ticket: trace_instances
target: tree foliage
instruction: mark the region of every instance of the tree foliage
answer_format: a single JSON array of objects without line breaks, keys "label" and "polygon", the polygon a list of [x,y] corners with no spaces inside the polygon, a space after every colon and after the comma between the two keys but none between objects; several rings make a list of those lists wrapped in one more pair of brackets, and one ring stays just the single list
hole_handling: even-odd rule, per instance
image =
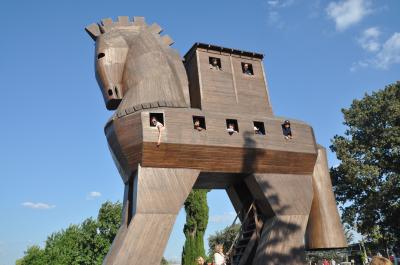
[{"label": "tree foliage", "polygon": [[232,245],[235,239],[235,238],[239,232],[240,228],[240,224],[234,224],[236,225],[229,226],[220,231],[216,231],[215,234],[209,236],[208,239],[209,250],[208,251],[209,256],[212,256],[215,251],[215,246],[221,244],[223,245],[224,249],[224,251],[228,251]]},{"label": "tree foliage", "polygon": [[204,242],[204,235],[208,222],[208,215],[207,194],[208,190],[192,190],[185,202],[184,205],[186,213],[186,223],[184,227],[184,233],[186,238],[185,243],[182,254],[182,265],[196,265],[196,258],[200,256],[205,257]]},{"label": "tree foliage", "polygon": [[67,229],[54,233],[47,238],[44,249],[37,246],[29,247],[25,253],[24,257],[17,261],[16,264],[21,265],[101,265],[104,258],[108,251],[121,223],[121,216],[122,206],[120,202],[115,203],[107,202],[101,206],[97,219],[89,218],[78,225],[70,225]]},{"label": "tree foliage", "polygon": [[400,238],[400,112],[400,81],[371,94],[367,94],[360,100],[354,100],[349,109],[342,109],[344,116],[344,123],[347,127],[344,136],[335,136],[332,141],[331,150],[336,153],[337,157],[341,162],[339,166],[331,169],[331,175],[337,200],[342,204],[343,216],[344,221],[352,226],[356,225],[358,231],[370,238],[375,237],[378,230],[379,239],[383,244]]}]

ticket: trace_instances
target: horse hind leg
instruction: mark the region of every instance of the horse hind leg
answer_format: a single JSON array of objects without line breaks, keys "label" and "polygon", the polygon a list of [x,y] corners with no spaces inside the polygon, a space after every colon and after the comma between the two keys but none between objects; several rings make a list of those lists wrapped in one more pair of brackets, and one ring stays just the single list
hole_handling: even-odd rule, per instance
[{"label": "horse hind leg", "polygon": [[134,265],[138,264],[155,265],[159,265],[171,231],[177,215],[180,209],[192,188],[199,174],[199,170],[183,169],[155,168],[148,168],[139,166],[135,175],[125,189],[123,216],[122,224],[102,265]]},{"label": "horse hind leg", "polygon": [[318,155],[313,174],[313,180],[314,196],[310,216],[307,227],[306,240],[307,248],[312,249],[341,248],[347,247],[347,242],[344,234],[342,225],[336,203],[332,187],[331,178],[330,179],[326,150],[322,146],[318,145]]},{"label": "horse hind leg", "polygon": [[312,175],[275,174],[254,174],[245,179],[246,184],[251,192],[258,206],[260,211],[266,219],[265,220],[252,265],[274,265],[278,264],[293,265],[300,265],[304,264],[305,256],[304,236],[311,206],[313,193],[312,186]]}]

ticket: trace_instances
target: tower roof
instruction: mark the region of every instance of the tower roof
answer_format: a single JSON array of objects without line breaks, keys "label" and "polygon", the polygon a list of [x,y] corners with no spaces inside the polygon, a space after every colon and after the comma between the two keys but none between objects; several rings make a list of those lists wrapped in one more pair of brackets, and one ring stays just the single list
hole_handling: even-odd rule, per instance
[{"label": "tower roof", "polygon": [[185,59],[195,50],[199,48],[215,51],[233,54],[241,56],[254,57],[252,58],[263,59],[264,55],[260,53],[252,52],[241,50],[230,48],[209,44],[204,43],[196,42],[184,56]]}]

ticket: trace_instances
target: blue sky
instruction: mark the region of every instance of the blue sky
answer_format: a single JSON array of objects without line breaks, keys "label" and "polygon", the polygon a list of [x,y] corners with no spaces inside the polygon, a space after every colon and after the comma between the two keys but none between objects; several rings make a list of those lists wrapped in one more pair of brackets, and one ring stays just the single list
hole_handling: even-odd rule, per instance
[{"label": "blue sky", "polygon": [[[343,133],[341,108],[348,107],[352,100],[400,79],[400,2],[395,0],[273,0],[235,1],[82,1],[1,1],[0,14],[2,18],[0,74],[3,116],[0,133],[0,265],[11,265],[30,244],[42,245],[48,235],[73,223],[78,223],[90,216],[95,216],[100,205],[107,200],[122,200],[123,186],[107,148],[103,127],[111,113],[106,110],[94,76],[93,60],[94,50],[93,42],[83,30],[85,26],[104,18],[122,16],[145,16],[148,23],[158,22],[175,41],[174,47],[183,55],[196,41],[264,53],[264,63],[269,83],[271,99],[275,114],[304,120],[314,127],[318,142],[327,147],[334,135]],[[209,193],[210,221],[207,235],[230,224],[234,218],[233,209],[223,190]],[[184,240],[182,231],[185,217],[181,210],[165,253],[166,258],[179,258]],[[337,164],[334,154],[329,153],[330,166]]]}]

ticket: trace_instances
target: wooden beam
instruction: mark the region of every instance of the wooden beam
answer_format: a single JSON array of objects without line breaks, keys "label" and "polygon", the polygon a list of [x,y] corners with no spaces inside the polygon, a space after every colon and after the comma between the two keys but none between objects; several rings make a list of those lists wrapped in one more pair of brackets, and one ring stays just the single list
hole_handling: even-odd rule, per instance
[{"label": "wooden beam", "polygon": [[314,196],[307,228],[306,239],[306,245],[308,249],[342,248],[347,247],[347,243],[338,211],[332,187],[331,178],[330,179],[326,150],[322,146],[318,145],[318,155],[313,174],[313,192]]},{"label": "wooden beam", "polygon": [[[133,186],[132,198],[125,196],[124,203],[124,215],[123,222],[113,243],[109,252],[104,260],[103,265],[137,265],[141,264],[154,265],[159,265],[172,228],[178,213],[189,193],[199,173],[198,170],[157,168],[146,168],[139,166],[136,174],[132,176]],[[130,222],[128,222],[128,207],[131,208],[132,216]]]}]

